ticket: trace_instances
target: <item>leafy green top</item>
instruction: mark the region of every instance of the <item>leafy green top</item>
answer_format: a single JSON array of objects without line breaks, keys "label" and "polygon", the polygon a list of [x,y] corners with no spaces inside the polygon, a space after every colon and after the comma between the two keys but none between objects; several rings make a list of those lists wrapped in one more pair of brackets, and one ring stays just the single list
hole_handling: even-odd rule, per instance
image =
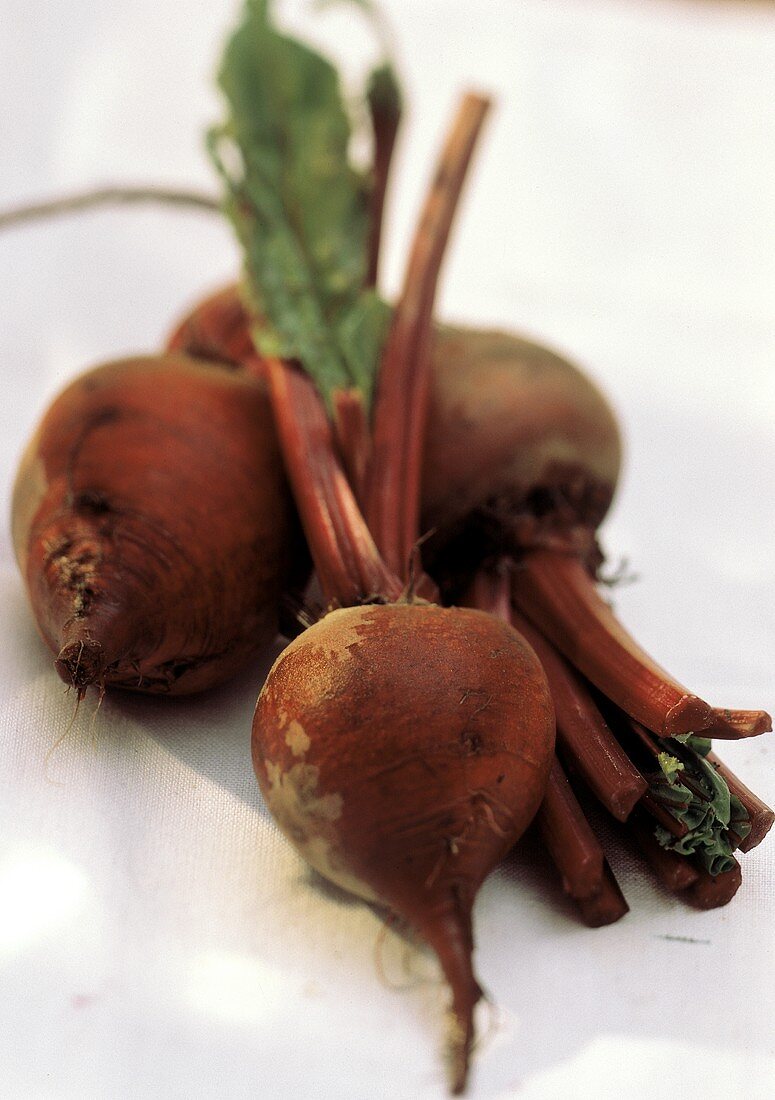
[{"label": "leafy green top", "polygon": [[[307,46],[278,32],[270,20],[267,0],[246,0],[242,21],[227,43],[218,78],[228,104],[228,120],[209,134],[209,151],[226,185],[225,207],[244,250],[246,299],[255,319],[252,334],[258,350],[268,356],[297,360],[314,379],[327,402],[336,388],[357,387],[369,401],[389,318],[389,309],[373,290],[365,289],[369,233],[368,182],[351,165],[348,154],[351,130],[336,71],[330,62]],[[385,85],[383,65],[374,79]]]},{"label": "leafy green top", "polygon": [[688,828],[685,836],[678,838],[662,827],[656,828],[656,838],[662,846],[685,855],[695,855],[704,868],[714,876],[733,867],[733,843],[730,833],[742,840],[750,830],[750,821],[744,807],[737,797],[731,794],[725,781],[705,758],[710,748],[710,741],[700,737],[684,735],[661,741],[667,751],[660,752],[658,759],[661,773],[651,777],[651,791],[672,815]]}]

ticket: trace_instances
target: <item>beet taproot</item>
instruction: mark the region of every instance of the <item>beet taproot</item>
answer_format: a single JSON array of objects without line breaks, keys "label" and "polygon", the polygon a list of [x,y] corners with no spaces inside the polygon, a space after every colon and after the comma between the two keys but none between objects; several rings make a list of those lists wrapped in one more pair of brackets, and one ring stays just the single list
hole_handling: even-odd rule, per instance
[{"label": "beet taproot", "polygon": [[58,674],[82,694],[90,684],[177,695],[204,689],[224,680],[271,642],[277,631],[279,602],[295,562],[303,557],[292,501],[285,481],[265,386],[247,375],[171,354],[120,361],[91,370],[71,383],[50,406],[21,461],[13,496],[13,533],[16,554],[39,630],[55,656]]},{"label": "beet taproot", "polygon": [[531,649],[512,628],[481,612],[418,602],[345,608],[330,613],[291,643],[277,659],[259,696],[253,724],[253,763],[266,802],[282,829],[308,863],[336,884],[403,917],[436,952],[453,995],[448,1044],[453,1091],[463,1089],[473,1034],[473,1009],[481,993],[472,969],[472,904],[483,880],[520,837],[539,808],[552,762],[555,720],[543,670]]}]

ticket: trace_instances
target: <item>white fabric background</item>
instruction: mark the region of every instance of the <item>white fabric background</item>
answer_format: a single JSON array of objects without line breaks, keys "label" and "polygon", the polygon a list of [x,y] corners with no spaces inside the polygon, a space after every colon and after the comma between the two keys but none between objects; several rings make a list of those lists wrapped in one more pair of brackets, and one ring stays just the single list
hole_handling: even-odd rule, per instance
[{"label": "white fabric background", "polygon": [[[659,660],[714,703],[774,708],[775,488],[775,4],[692,0],[384,0],[395,27],[412,106],[400,150],[387,248],[387,285],[394,288],[435,150],[459,90],[472,83],[493,90],[499,100],[466,199],[442,285],[442,314],[526,330],[582,360],[610,393],[627,427],[628,467],[604,538],[613,560],[625,554],[641,579],[615,596],[622,617]],[[431,959],[383,928],[380,915],[313,879],[276,831],[261,802],[248,758],[249,725],[260,669],[203,698],[179,703],[124,697],[84,705],[69,735],[46,763],[46,751],[67,728],[73,709],[31,624],[12,559],[5,517],[0,548],[4,645],[0,654],[0,1091],[2,1097],[242,1097],[428,1100],[445,1095],[440,1048],[444,994]],[[771,841],[744,858],[744,885],[730,907],[709,914],[689,911],[658,889],[616,840],[608,847],[633,911],[609,930],[584,929],[530,845],[488,880],[477,905],[478,971],[496,1007],[485,1012],[470,1093],[479,1100],[650,1097],[678,1091],[710,1098],[773,1095],[775,844]],[[123,180],[211,185],[198,134],[218,111],[208,77],[235,6],[230,0],[67,0],[0,0],[0,204],[41,196],[65,187]],[[0,237],[0,345],[4,358],[0,426],[3,516],[17,454],[45,403],[66,378],[96,361],[156,347],[176,315],[200,294],[232,276],[237,261],[228,230],[201,214],[136,211],[93,214]],[[757,792],[773,801],[772,741],[724,746],[722,754]],[[331,31],[350,57],[363,42],[340,18]]]}]

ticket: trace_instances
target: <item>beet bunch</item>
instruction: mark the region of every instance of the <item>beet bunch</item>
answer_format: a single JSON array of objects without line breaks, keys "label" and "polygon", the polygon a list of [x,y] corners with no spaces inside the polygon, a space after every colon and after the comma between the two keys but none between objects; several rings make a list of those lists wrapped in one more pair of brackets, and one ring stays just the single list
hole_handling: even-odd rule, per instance
[{"label": "beet bunch", "polygon": [[373,145],[372,173],[364,175],[350,164],[351,127],[334,68],[322,56],[274,28],[265,0],[247,0],[242,20],[227,45],[219,75],[228,115],[208,140],[245,261],[241,282],[206,299],[178,324],[163,356],[105,367],[78,380],[53,404],[22,463],[15,496],[15,542],[34,613],[61,676],[82,695],[90,685],[172,693],[209,687],[252,659],[275,634],[280,607],[305,579],[309,553],[315,570],[289,641],[260,690],[252,728],[253,765],[267,805],[302,857],[333,882],[403,919],[436,953],[452,994],[447,1046],[452,1090],[464,1089],[474,1036],[473,1011],[481,992],[473,967],[473,905],[480,884],[534,821],[548,856],[588,926],[611,924],[628,910],[589,817],[595,800],[622,828],[660,881],[694,907],[728,903],[740,884],[739,855],[763,840],[775,816],[714,754],[710,740],[756,736],[772,727],[767,713],[713,706],[673,679],[628,634],[598,588],[604,557],[596,534],[614,496],[621,457],[620,429],[605,398],[579,369],[552,351],[510,334],[433,324],[436,286],[463,183],[489,104],[484,96],[464,96],[439,157],[394,308],[376,288],[384,201],[401,104],[395,73],[386,59],[363,90]]}]

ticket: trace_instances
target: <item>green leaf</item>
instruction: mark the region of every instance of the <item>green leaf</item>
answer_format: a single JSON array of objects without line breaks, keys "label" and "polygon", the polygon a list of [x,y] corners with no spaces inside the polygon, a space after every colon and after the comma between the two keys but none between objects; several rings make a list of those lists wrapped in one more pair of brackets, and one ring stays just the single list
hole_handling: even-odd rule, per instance
[{"label": "green leaf", "polygon": [[666,752],[660,752],[658,755],[658,762],[665,778],[669,781],[684,769],[680,760],[676,757]]},{"label": "green leaf", "polygon": [[666,749],[658,755],[659,773],[650,777],[651,792],[687,829],[686,835],[680,839],[660,826],[656,828],[655,835],[661,846],[688,856],[694,856],[710,874],[716,875],[733,867],[733,849],[730,832],[743,839],[750,830],[750,820],[741,802],[731,794],[726,783],[715,767],[705,758],[710,746],[706,739],[692,735],[661,740]]},{"label": "green leaf", "polygon": [[226,186],[225,207],[243,247],[247,299],[255,320],[252,333],[261,353],[300,361],[328,401],[334,388],[355,386],[370,394],[385,336],[388,307],[362,286],[366,275],[369,231],[368,187],[366,178],[354,171],[347,156],[351,133],[335,67],[311,48],[278,32],[269,19],[267,0],[247,0],[241,23],[226,46],[218,78],[229,108],[226,123],[210,132],[208,149]]},{"label": "green leaf", "polygon": [[370,404],[376,372],[369,370],[369,364],[378,362],[387,336],[392,310],[373,290],[361,294],[357,305],[343,316],[338,329],[338,339],[354,385],[362,392],[367,408]]}]

